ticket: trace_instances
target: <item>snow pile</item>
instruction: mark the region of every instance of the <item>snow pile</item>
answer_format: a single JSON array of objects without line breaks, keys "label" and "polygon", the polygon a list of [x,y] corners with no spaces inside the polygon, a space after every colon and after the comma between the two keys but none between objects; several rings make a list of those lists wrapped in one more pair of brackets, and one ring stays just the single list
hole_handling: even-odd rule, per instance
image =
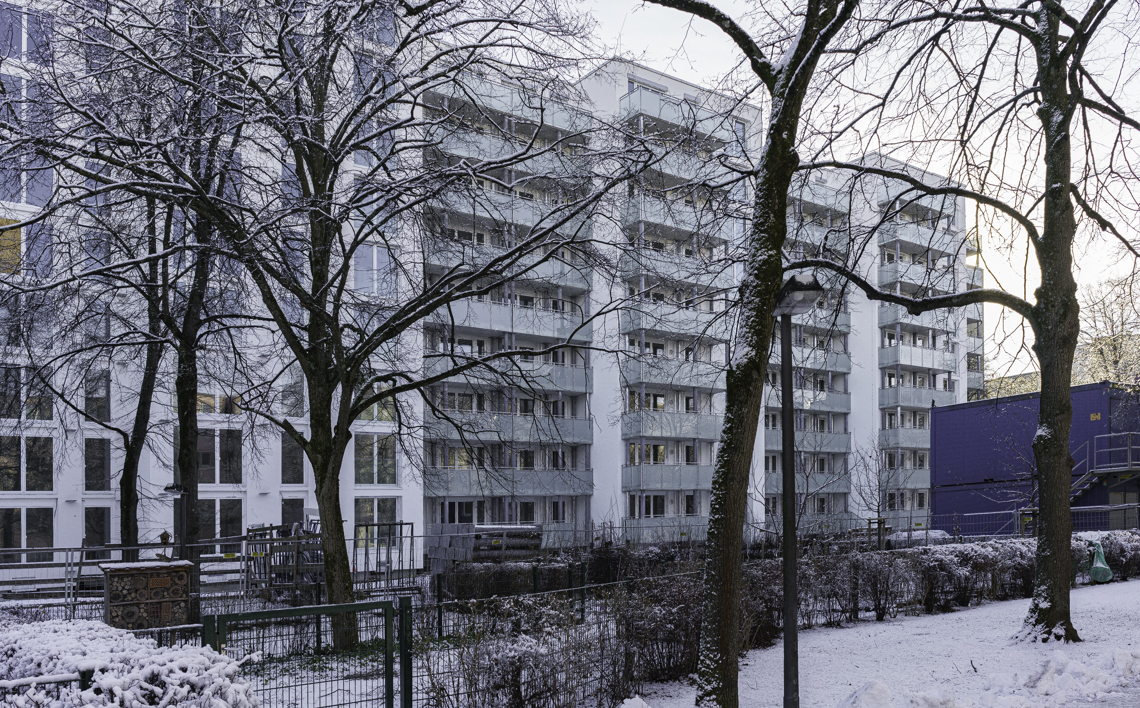
[{"label": "snow pile", "polygon": [[619,708],[650,708],[650,706],[642,699],[637,695],[633,696],[635,697],[624,700]]},{"label": "snow pile", "polygon": [[837,708],[1057,708],[1079,701],[1101,700],[1110,694],[1140,683],[1140,652],[1119,649],[1095,662],[1085,663],[1072,659],[1064,651],[1056,651],[1043,663],[1038,671],[1028,676],[1013,674],[996,674],[989,677],[989,688],[975,699],[951,696],[945,689],[914,693],[901,691],[895,696],[886,684],[876,681],[870,682],[853,692],[838,704]]},{"label": "snow pile", "polygon": [[252,708],[257,705],[250,685],[237,675],[242,663],[220,654],[207,647],[161,647],[152,639],[145,639],[99,622],[83,620],[69,621],[53,620],[27,624],[0,621],[0,681],[45,676],[75,674],[81,670],[95,670],[91,689],[79,691],[75,683],[61,691],[55,686],[31,687],[23,696],[7,695],[0,704],[48,706],[52,708],[69,708],[75,706],[197,706],[201,708]]}]

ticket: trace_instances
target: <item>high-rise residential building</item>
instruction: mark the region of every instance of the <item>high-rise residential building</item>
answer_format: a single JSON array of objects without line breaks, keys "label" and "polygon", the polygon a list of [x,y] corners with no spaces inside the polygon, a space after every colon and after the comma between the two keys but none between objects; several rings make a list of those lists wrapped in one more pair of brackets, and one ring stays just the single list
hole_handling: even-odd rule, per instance
[{"label": "high-rise residential building", "polygon": [[[910,315],[901,305],[873,302],[861,291],[825,277],[829,294],[812,313],[795,318],[793,349],[795,376],[798,493],[808,525],[826,529],[850,528],[868,518],[883,518],[892,529],[926,528],[930,509],[930,408],[980,397],[983,323],[981,305]],[[789,258],[829,258],[851,263],[861,275],[884,291],[911,297],[939,295],[982,287],[982,271],[976,264],[977,243],[968,237],[964,198],[920,197],[899,180],[863,177],[857,185],[838,172],[825,172],[808,178],[793,191],[789,219]],[[765,494],[768,511],[778,513],[780,488],[779,379],[772,371],[765,420]],[[881,155],[868,155],[865,162],[936,184],[945,180],[940,176]]]},{"label": "high-rise residential building", "polygon": [[[428,374],[446,371],[458,360],[509,350],[535,351],[431,383],[419,422],[400,428],[394,408],[377,405],[357,418],[340,477],[340,500],[346,523],[410,522],[539,525],[557,533],[604,523],[643,538],[697,538],[707,518],[734,324],[728,304],[739,281],[739,251],[750,213],[748,183],[733,170],[758,152],[764,109],[634,63],[614,59],[585,76],[578,85],[589,107],[522,101],[523,91],[472,75],[470,91],[428,90],[416,110],[457,125],[444,141],[427,149],[424,160],[481,162],[537,144],[547,148],[541,157],[473,174],[471,187],[425,201],[415,225],[420,253],[396,253],[379,243],[366,243],[353,254],[351,288],[360,299],[392,299],[398,290],[391,258],[413,261],[427,283],[459,266],[490,262],[582,189],[583,126],[592,122],[619,127],[608,133],[647,162],[635,178],[588,218],[569,219],[556,230],[575,237],[536,266],[474,298],[442,307],[399,345],[421,353]],[[963,400],[980,386],[981,310],[909,317],[896,306],[880,307],[829,279],[827,295],[812,314],[797,317],[793,335],[797,441],[804,507],[813,520],[848,526],[873,506],[856,498],[858,487],[889,478],[875,512],[921,512],[929,505],[929,406]],[[85,373],[82,411],[57,410],[26,374],[27,354],[9,346],[2,361],[5,427],[0,436],[0,548],[97,545],[119,541],[116,476],[123,466],[122,441],[99,423],[127,421],[138,362],[121,362]],[[973,252],[965,239],[964,204],[927,199],[893,202],[892,185],[853,192],[841,176],[827,173],[806,179],[791,196],[789,258],[861,252],[857,265],[876,282],[899,293],[948,292],[980,283],[980,272],[960,264]],[[212,535],[235,535],[254,525],[299,522],[317,513],[313,472],[299,446],[278,428],[242,421],[242,403],[220,387],[204,383],[199,395],[198,516]],[[167,389],[158,398],[155,433],[140,466],[142,540],[177,528],[173,502],[159,493],[172,479],[172,397]],[[779,391],[769,387],[751,488],[753,522],[779,506]],[[65,256],[48,227],[2,231],[0,262],[45,278]],[[0,228],[34,215],[51,194],[34,165],[24,175],[5,172],[0,182]],[[0,37],[9,37],[5,86],[20,86],[19,61],[32,60],[42,23],[3,12]],[[291,369],[280,376],[279,416],[306,430],[305,382]],[[850,245],[875,224],[874,247],[860,250]],[[778,384],[776,354],[769,377]]]}]

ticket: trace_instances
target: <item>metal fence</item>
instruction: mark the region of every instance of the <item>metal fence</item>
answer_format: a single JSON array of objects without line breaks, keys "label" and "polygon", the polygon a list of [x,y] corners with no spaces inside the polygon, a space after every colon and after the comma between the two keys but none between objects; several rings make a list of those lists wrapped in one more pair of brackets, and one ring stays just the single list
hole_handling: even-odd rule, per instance
[{"label": "metal fence", "polygon": [[77,690],[82,691],[91,688],[94,672],[92,668],[74,673],[58,674],[11,680],[0,680],[0,705],[10,705],[24,707],[44,706],[61,704],[66,695]]},{"label": "metal fence", "polygon": [[410,598],[403,597],[398,606],[392,600],[204,616],[203,642],[237,659],[259,652],[260,660],[243,665],[243,675],[250,681],[261,705],[266,708],[310,708],[376,706],[412,708],[411,675],[412,610]]}]

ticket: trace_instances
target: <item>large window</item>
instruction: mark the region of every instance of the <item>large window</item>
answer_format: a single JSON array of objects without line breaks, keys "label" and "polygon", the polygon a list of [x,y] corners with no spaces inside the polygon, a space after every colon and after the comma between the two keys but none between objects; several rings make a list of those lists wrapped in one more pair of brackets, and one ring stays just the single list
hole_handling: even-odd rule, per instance
[{"label": "large window", "polygon": [[281,484],[304,484],[304,453],[299,443],[288,432],[281,432]]},{"label": "large window", "polygon": [[0,436],[0,491],[53,491],[53,439],[49,437],[38,437]]},{"label": "large window", "polygon": [[[30,508],[0,508],[0,549],[39,548],[50,548],[54,545],[53,522],[53,509],[47,508],[32,507]],[[37,562],[52,562],[52,553],[0,554],[0,563]]]},{"label": "large window", "polygon": [[86,491],[110,491],[111,467],[111,440],[106,438],[87,438],[84,442],[84,478]]},{"label": "large window", "polygon": [[84,412],[93,419],[97,421],[106,422],[110,420],[111,413],[110,404],[110,376],[108,371],[91,371],[85,375],[85,389]]},{"label": "large window", "polygon": [[[111,509],[107,507],[85,507],[84,512],[84,535],[82,543],[83,547],[100,547],[108,545],[111,540]],[[98,560],[110,558],[108,552],[99,551],[97,552],[89,552],[85,555],[88,560]]]},{"label": "large window", "polygon": [[198,480],[200,484],[242,484],[242,431],[231,429],[217,430],[203,427],[199,430],[198,443]]},{"label": "large window", "polygon": [[296,524],[303,524],[304,520],[304,499],[296,498],[286,498],[281,500],[281,523],[286,526],[291,528]]},{"label": "large window", "polygon": [[363,294],[385,297],[397,297],[397,275],[391,251],[385,244],[360,244],[354,254],[354,286],[356,291]]},{"label": "large window", "polygon": [[358,543],[365,543],[372,547],[378,539],[382,545],[386,543],[387,533],[369,525],[376,524],[390,524],[399,522],[397,498],[392,497],[368,498],[358,498],[354,499],[355,535]]},{"label": "large window", "polygon": [[395,438],[391,435],[382,435],[362,433],[355,433],[354,437],[355,443],[355,484],[376,484],[393,485],[397,483]]},{"label": "large window", "polygon": [[[242,499],[199,499],[197,505],[197,515],[199,526],[199,539],[206,540],[217,538],[229,538],[243,535],[244,529],[242,512],[243,504]],[[220,546],[220,553],[237,553],[240,549],[240,544],[224,544]],[[175,526],[180,529],[179,505],[175,505]],[[214,548],[206,547],[203,552],[215,552]]]}]

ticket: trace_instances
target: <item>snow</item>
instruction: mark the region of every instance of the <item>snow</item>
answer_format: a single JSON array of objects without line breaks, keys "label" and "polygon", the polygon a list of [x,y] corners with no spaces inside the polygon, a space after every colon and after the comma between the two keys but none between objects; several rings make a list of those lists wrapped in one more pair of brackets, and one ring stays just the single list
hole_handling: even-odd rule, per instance
[{"label": "snow", "polygon": [[1053,433],[1051,429],[1045,424],[1041,424],[1037,430],[1035,435],[1035,439],[1043,439],[1051,437]]},{"label": "snow", "polygon": [[620,708],[650,708],[650,706],[642,699],[637,694],[632,698],[627,699],[622,703]]},{"label": "snow", "polygon": [[38,676],[42,682],[53,677],[76,675],[80,670],[95,670],[91,688],[83,692],[73,683],[61,691],[55,686],[32,687],[20,697],[10,696],[5,699],[9,703],[68,708],[75,706],[95,706],[194,705],[203,708],[253,708],[256,704],[250,684],[238,675],[242,664],[207,647],[188,646],[161,647],[152,639],[142,638],[100,622],[84,620],[68,621],[54,620],[22,624],[0,615],[0,681],[17,681]]},{"label": "snow", "polygon": [[135,562],[109,563],[98,564],[101,570],[108,571],[143,570],[172,568],[193,566],[192,561],[137,561]]},{"label": "snow", "polygon": [[[1072,590],[1072,617],[1083,642],[1066,645],[1014,641],[1029,607],[1030,599],[993,603],[952,613],[899,618],[879,623],[866,621],[847,627],[801,631],[799,636],[801,705],[846,708],[1058,708],[1075,705],[1140,707],[1140,582],[1117,582],[1104,585],[1083,587]],[[782,705],[782,646],[778,643],[770,649],[751,651],[741,665],[740,705],[775,708]],[[694,702],[695,688],[679,683],[648,685],[643,693],[650,708],[689,708]]]}]

